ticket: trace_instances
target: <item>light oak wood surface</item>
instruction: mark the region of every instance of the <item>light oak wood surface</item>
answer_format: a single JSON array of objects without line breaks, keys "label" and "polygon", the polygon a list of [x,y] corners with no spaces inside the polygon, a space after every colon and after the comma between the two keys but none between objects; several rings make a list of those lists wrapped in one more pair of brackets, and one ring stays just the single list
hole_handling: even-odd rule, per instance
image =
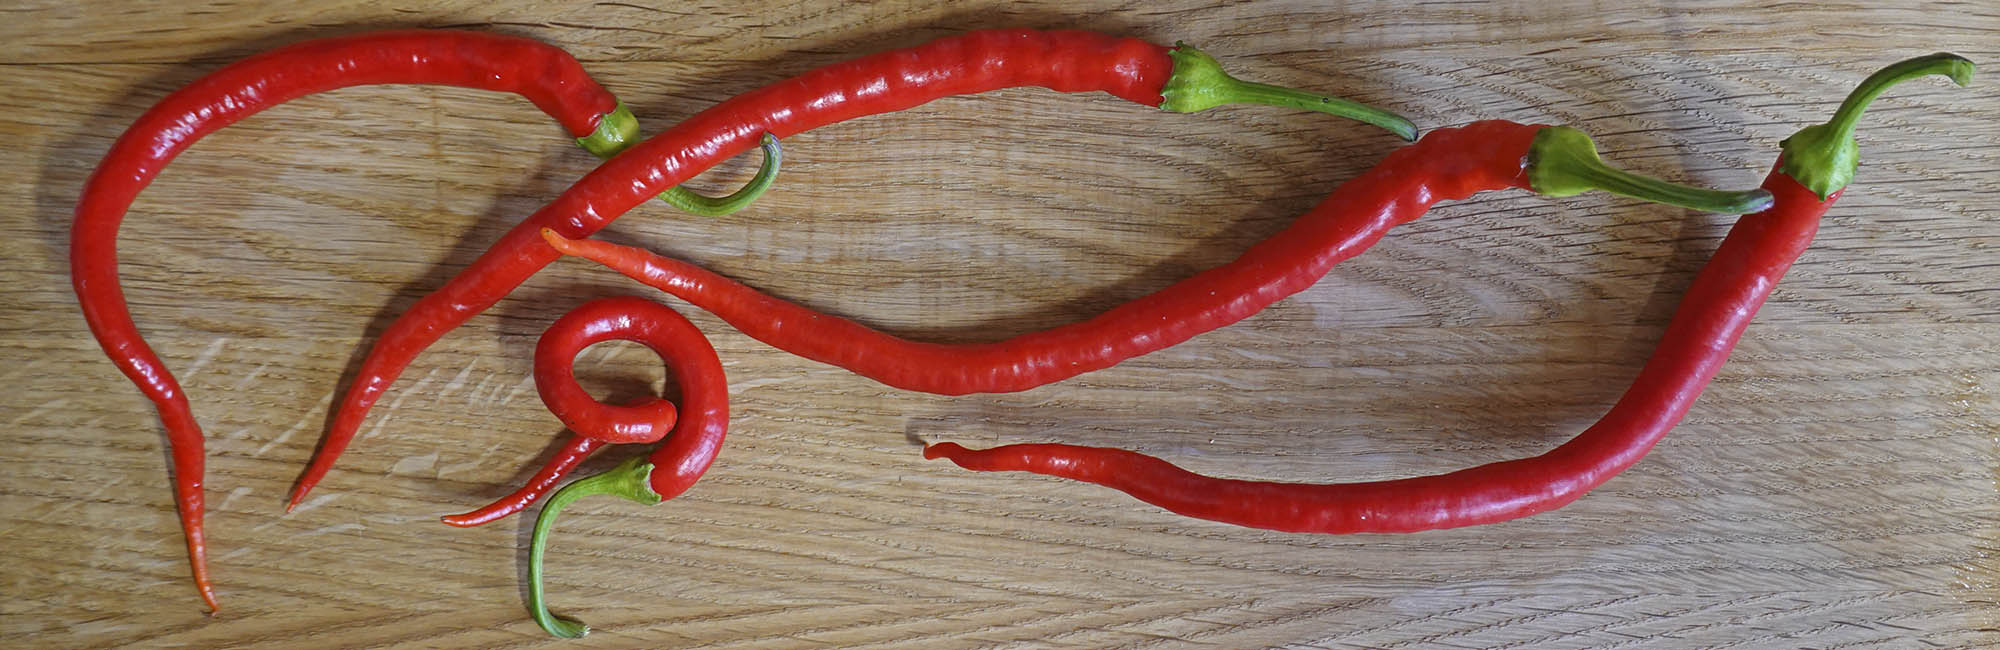
[{"label": "light oak wood surface", "polygon": [[[0,229],[0,647],[1423,648],[1935,648],[2000,644],[2000,395],[2000,12],[1991,3],[1301,3],[541,2],[115,3],[21,0],[0,11],[0,189],[9,208]],[[210,557],[224,612],[207,618],[189,584],[156,414],[87,335],[67,279],[68,224],[81,184],[121,129],[168,92],[245,55],[312,37],[417,25],[528,35],[572,51],[655,132],[723,99],[827,63],[981,27],[1082,28],[1205,47],[1246,78],[1319,90],[1393,109],[1432,129],[1488,118],[1569,124],[1595,134],[1608,159],[1642,173],[1725,187],[1755,185],[1790,132],[1824,118],[1855,83],[1882,64],[1931,51],[1958,51],[1991,69],[1969,89],[1930,79],[1896,88],[1864,119],[1859,177],[1686,421],[1638,465],[1566,509],[1503,524],[1405,535],[1320,536],[1259,531],[1181,518],[1103,488],[1028,475],[971,473],[919,457],[920,441],[1061,442],[1133,448],[1222,476],[1341,482],[1426,474],[1543,452],[1592,422],[1626,385],[1731,219],[1594,194],[1555,200],[1509,191],[1440,206],[1302,293],[1240,323],[1110,369],[1017,394],[941,397],[902,391],[776,351],[673,299],[714,340],[731,380],[734,422],[720,461],[686,496],[651,508],[604,498],[577,503],[552,538],[551,602],[595,627],[585,641],[550,640],[523,612],[526,519],[459,531],[435,521],[506,493],[549,453],[560,427],[536,399],[529,373],[533,340],[553,318],[594,295],[659,295],[587,262],[562,260],[417,359],[307,505],[286,516],[282,499],[318,442],[330,403],[378,330],[595,164],[546,118],[514,96],[434,87],[359,87],[296,100],[207,137],[138,198],[119,237],[123,277],[138,324],[183,382],[207,433]],[[1108,97],[1019,89],[943,101],[789,137],[778,186],[750,209],[724,218],[694,218],[657,203],[634,210],[600,236],[693,261],[772,293],[915,339],[986,341],[1078,320],[1234,257],[1400,145],[1385,132],[1326,116],[1253,106],[1169,116]],[[638,345],[604,344],[578,359],[585,384],[602,396],[661,389],[659,362]],[[748,155],[689,183],[711,193],[736,187],[756,165]],[[585,468],[606,468],[639,449],[618,447]]]}]

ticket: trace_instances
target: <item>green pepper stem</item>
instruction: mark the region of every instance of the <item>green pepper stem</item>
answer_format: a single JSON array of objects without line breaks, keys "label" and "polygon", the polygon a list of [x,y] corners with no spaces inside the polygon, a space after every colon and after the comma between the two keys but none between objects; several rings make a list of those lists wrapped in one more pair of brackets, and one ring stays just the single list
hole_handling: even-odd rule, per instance
[{"label": "green pepper stem", "polygon": [[1536,134],[1527,157],[1527,172],[1531,190],[1544,195],[1556,197],[1569,196],[1592,190],[1599,190],[1622,196],[1713,213],[1740,214],[1762,211],[1773,203],[1773,195],[1762,189],[1743,191],[1720,191],[1678,184],[1626,172],[1603,162],[1590,138],[1579,130],[1567,127],[1545,127]]},{"label": "green pepper stem", "polygon": [[555,616],[547,609],[542,575],[547,537],[551,532],[556,518],[564,507],[583,497],[601,494],[612,494],[646,505],[659,504],[663,499],[650,488],[649,477],[653,466],[642,457],[635,457],[608,471],[580,479],[560,489],[550,496],[536,520],[532,534],[529,561],[529,586],[528,607],[537,624],[552,635],[563,638],[579,638],[588,633],[589,628],[580,621]]},{"label": "green pepper stem", "polygon": [[723,197],[709,197],[678,186],[671,188],[659,195],[660,199],[682,210],[699,216],[718,217],[738,211],[751,204],[771,187],[782,163],[782,151],[776,136],[765,132],[760,142],[764,160],[756,174],[746,185],[735,192]]},{"label": "green pepper stem", "polygon": [[[771,187],[782,161],[782,152],[774,135],[765,133],[760,142],[764,159],[755,177],[744,187],[725,197],[708,197],[678,186],[669,189],[659,195],[660,199],[682,210],[699,216],[718,217],[740,210],[752,203]],[[596,129],[592,134],[575,140],[582,148],[601,159],[608,160],[637,142],[639,129],[636,117],[621,101],[613,111],[602,116]]]},{"label": "green pepper stem", "polygon": [[1418,128],[1407,119],[1385,110],[1348,100],[1314,94],[1295,89],[1239,80],[1226,73],[1217,60],[1193,47],[1178,43],[1169,53],[1174,63],[1173,71],[1163,89],[1161,108],[1175,112],[1192,113],[1227,104],[1248,103],[1303,109],[1345,117],[1387,129],[1408,141],[1416,141]]},{"label": "green pepper stem", "polygon": [[1781,143],[1785,161],[1781,171],[1825,199],[1851,182],[1858,167],[1858,146],[1853,138],[1859,120],[1872,101],[1892,86],[1909,80],[1931,75],[1949,76],[1960,87],[1969,85],[1975,69],[1971,60],[1946,52],[1904,60],[1886,67],[1871,75],[1849,94],[1828,122],[1803,129]]},{"label": "green pepper stem", "polygon": [[601,116],[598,125],[592,134],[576,139],[577,143],[588,152],[601,159],[608,159],[637,142],[639,130],[637,119],[627,106],[620,101],[611,112]]}]

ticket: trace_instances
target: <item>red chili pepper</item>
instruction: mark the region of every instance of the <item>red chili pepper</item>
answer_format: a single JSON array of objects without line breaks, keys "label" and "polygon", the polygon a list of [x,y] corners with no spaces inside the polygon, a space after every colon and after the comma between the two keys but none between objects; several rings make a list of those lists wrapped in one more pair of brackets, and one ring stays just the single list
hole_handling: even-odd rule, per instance
[{"label": "red chili pepper", "polygon": [[325,474],[352,439],[368,411],[415,356],[446,333],[487,308],[558,256],[539,236],[544,227],[573,238],[588,236],[652,195],[749,148],[760,134],[782,137],[848,119],[909,108],[941,97],[1013,87],[1038,86],[1064,92],[1101,91],[1144,105],[1189,113],[1236,101],[1291,106],[1356,118],[1415,139],[1415,128],[1400,117],[1357,103],[1229,78],[1212,58],[1189,47],[1166,48],[1134,39],[1074,31],[995,30],[974,32],[824,67],[741,95],[711,108],[605,163],[508,233],[456,277],[390,324],[363,362],[350,389],[344,394],[317,457],[302,475],[291,502],[295,505]]},{"label": "red chili pepper", "polygon": [[[544,540],[557,514],[567,504],[590,494],[615,493],[641,503],[656,504],[686,492],[710,466],[720,451],[728,425],[728,392],[724,370],[712,346],[696,326],[667,306],[631,296],[592,300],[566,314],[549,327],[537,345],[535,369],[536,384],[546,405],[579,434],[522,490],[478,511],[444,519],[449,524],[463,526],[485,523],[525,507],[586,456],[605,433],[634,434],[639,427],[621,425],[595,426],[589,423],[649,421],[656,426],[630,442],[650,442],[673,430],[665,442],[644,459],[635,457],[615,470],[576,481],[553,494],[537,522],[530,559],[531,585],[530,600],[539,624],[562,636],[580,636],[587,630],[580,624],[553,618],[542,605],[541,573]],[[575,382],[572,365],[576,354],[592,344],[615,339],[641,342],[660,355],[679,387],[681,402],[676,423],[672,404],[653,398],[639,400],[641,408],[605,406],[590,399]]]},{"label": "red chili pepper", "polygon": [[173,452],[176,499],[197,587],[212,611],[217,605],[206,567],[203,531],[203,437],[177,382],[138,333],[125,302],[117,275],[116,232],[131,201],[175,156],[203,136],[271,106],[308,94],[357,85],[401,83],[441,84],[520,93],[558,121],[573,136],[589,139],[599,127],[600,118],[619,107],[616,98],[593,81],[575,60],[559,49],[524,38],[482,33],[442,31],[393,31],[314,40],[267,52],[223,68],[166,97],[137,120],[112,147],[83,190],[72,229],[72,280],[86,319],[107,355],[158,407]]},{"label": "red chili pepper", "polygon": [[1158,459],[1129,451],[1058,444],[1020,444],[975,451],[947,441],[926,447],[926,458],[946,458],[965,468],[983,471],[1027,471],[1100,484],[1183,515],[1258,528],[1319,533],[1404,532],[1492,523],[1540,513],[1570,503],[1638,461],[1678,422],[1721,366],[1758,309],[1791,264],[1810,245],[1820,219],[1852,177],[1857,159],[1853,127],[1870,100],[1895,83],[1930,74],[1948,75],[1962,87],[1970,82],[1972,62],[1951,54],[1939,54],[1901,62],[1872,75],[1845,101],[1830,123],[1807,128],[1783,142],[1781,159],[1762,186],[1776,197],[1772,208],[1740,219],[1689,288],[1656,351],[1625,394],[1600,421],[1570,441],[1540,456],[1479,466],[1446,474],[1386,481],[1320,485],[1220,479],[1195,474]]},{"label": "red chili pepper", "polygon": [[[543,236],[560,253],[591,259],[715,314],[753,337],[800,356],[842,367],[897,388],[941,394],[1018,391],[1065,379],[1177,344],[1203,332],[1231,324],[1315,283],[1335,264],[1370,247],[1392,227],[1419,217],[1438,201],[1462,199],[1476,192],[1517,186],[1566,196],[1600,185],[1622,194],[1725,211],[1748,211],[1770,204],[1764,191],[1732,193],[1687,188],[1627,174],[1603,165],[1586,137],[1572,129],[1493,121],[1434,132],[1386,159],[1371,172],[1345,184],[1289,228],[1270,237],[1234,261],[1118,307],[1089,320],[993,343],[953,345],[909,341],[779,299],[693,264],[658,256],[642,249],[586,239],[571,240],[545,228]],[[521,491],[452,523],[484,523],[523,509],[576,465],[568,453],[556,456]]]},{"label": "red chili pepper", "polygon": [[[664,447],[654,454],[654,462],[681,468],[679,475],[661,473],[654,493],[676,495],[694,483],[714,458],[726,429],[727,386],[718,357],[699,330],[671,309],[639,298],[597,299],[570,312],[546,329],[534,355],[536,387],[547,408],[576,433],[522,488],[476,511],[440,518],[444,523],[461,528],[482,525],[521,511],[555,487],[565,475],[602,444],[654,442],[675,430],[677,448]],[[687,386],[696,385],[694,408],[705,410],[694,424],[676,423],[678,412],[671,403],[649,395],[619,407],[604,406],[588,396],[574,379],[573,364],[576,355],[592,344],[615,339],[644,343],[669,362],[668,372],[683,384],[683,398],[690,398]]]},{"label": "red chili pepper", "polygon": [[713,313],[758,340],[809,359],[835,365],[898,388],[941,394],[1020,391],[1065,379],[1165,348],[1240,320],[1313,285],[1336,264],[1372,246],[1393,227],[1418,218],[1439,201],[1463,199],[1477,192],[1518,187],[1562,197],[1595,188],[1660,202],[1723,212],[1749,212],[1769,205],[1770,195],[1762,191],[1722,192],[1678,186],[1625,173],[1602,164],[1588,138],[1574,129],[1486,120],[1462,128],[1433,131],[1414,144],[1394,152],[1370,172],[1343,185],[1289,227],[1263,240],[1233,261],[1117,307],[1088,320],[992,343],[951,345],[910,341],[770,296],[695,265],[608,242],[570,239],[544,229],[544,238],[561,253],[588,258]]}]

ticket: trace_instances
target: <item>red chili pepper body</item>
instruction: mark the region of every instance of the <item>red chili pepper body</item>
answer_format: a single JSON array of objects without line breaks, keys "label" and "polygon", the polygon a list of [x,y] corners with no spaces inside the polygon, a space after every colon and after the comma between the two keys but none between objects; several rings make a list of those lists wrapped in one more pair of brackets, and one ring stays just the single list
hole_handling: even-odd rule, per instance
[{"label": "red chili pepper body", "polygon": [[943,394],[1020,391],[1111,366],[1126,359],[1156,351],[1242,319],[1313,285],[1336,264],[1370,247],[1395,226],[1418,218],[1439,201],[1461,199],[1478,192],[1528,186],[1522,161],[1541,126],[1486,120],[1462,128],[1437,130],[1391,154],[1369,172],[1346,183],[1288,227],[1252,247],[1236,259],[1084,321],[991,343],[956,345],[913,342],[776,298],[692,264],[601,241],[549,238],[563,253],[590,258],[711,312],[756,339],[800,356],[842,367],[897,388]]},{"label": "red chili pepper body", "polygon": [[1403,532],[1491,523],[1536,514],[1568,504],[1638,461],[1683,417],[1719,369],[1773,288],[1815,237],[1820,220],[1853,176],[1858,158],[1853,129],[1869,103],[1892,85],[1923,76],[1944,75],[1963,87],[1971,82],[1973,62],[1957,55],[1942,53],[1902,61],[1875,72],[1851,93],[1827,123],[1806,127],[1781,143],[1782,155],[1762,186],[1772,199],[1770,207],[1739,219],[1689,288],[1655,351],[1629,389],[1602,419],[1568,442],[1536,457],[1489,464],[1446,474],[1396,480],[1341,484],[1303,484],[1221,479],[1197,475],[1155,458],[1123,450],[1052,444],[1014,445],[975,451],[953,443],[932,444],[924,451],[927,458],[945,457],[965,468],[986,471],[1029,471],[1101,484],[1184,515],[1260,528],[1320,533]]},{"label": "red chili pepper body", "polygon": [[1689,289],[1654,354],[1620,401],[1598,422],[1567,443],[1539,456],[1484,465],[1446,474],[1394,480],[1341,484],[1304,484],[1211,478],[1190,472],[1158,459],[1125,450],[1056,444],[1020,444],[975,451],[947,441],[926,447],[926,458],[946,458],[963,467],[983,471],[1027,471],[1100,484],[1183,515],[1257,528],[1314,533],[1404,532],[1484,524],[1528,516],[1568,504],[1638,461],[1681,419],[1726,360],[1729,353],[1779,279],[1813,239],[1821,216],[1839,195],[1823,200],[1791,178],[1774,171],[1762,186],[1776,197],[1773,208],[1740,219]]},{"label": "red chili pepper body", "polygon": [[539,235],[547,227],[569,238],[584,238],[649,198],[724,160],[756,146],[766,132],[781,138],[846,119],[910,108],[938,98],[1022,86],[1038,86],[1064,92],[1101,91],[1148,106],[1157,106],[1172,66],[1166,48],[1134,39],[1071,31],[996,30],[971,33],[827,66],[728,100],[606,162],[514,229],[441,289],[419,301],[385,330],[359,368],[355,381],[343,397],[318,456],[302,476],[293,497],[294,505],[321,479],[354,436],[367,413],[414,357],[444,334],[493,304],[559,255]]},{"label": "red chili pepper body", "polygon": [[198,588],[211,608],[217,607],[206,571],[202,525],[203,437],[177,382],[140,335],[131,318],[117,275],[116,233],[132,200],[175,156],[203,136],[264,109],[307,94],[366,84],[439,84],[511,92],[525,96],[575,136],[590,135],[602,115],[616,108],[617,99],[589,78],[578,63],[561,49],[520,37],[453,31],[396,31],[314,40],[260,54],[223,68],[166,97],[144,114],[116,141],[83,190],[72,231],[72,280],[86,319],[106,354],[157,406],[173,451],[176,499]]}]

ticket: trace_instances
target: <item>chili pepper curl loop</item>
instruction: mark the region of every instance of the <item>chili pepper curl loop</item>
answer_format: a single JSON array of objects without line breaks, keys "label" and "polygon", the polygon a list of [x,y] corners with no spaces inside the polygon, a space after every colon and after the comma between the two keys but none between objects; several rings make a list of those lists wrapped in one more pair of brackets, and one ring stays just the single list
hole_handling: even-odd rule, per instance
[{"label": "chili pepper curl loop", "polygon": [[[657,475],[654,490],[670,499],[697,481],[719,451],[727,423],[727,389],[719,357],[699,329],[671,308],[648,300],[629,296],[597,299],[577,307],[551,324],[537,343],[534,374],[538,390],[547,409],[576,434],[522,488],[478,510],[440,518],[446,525],[469,527],[487,523],[521,511],[550,491],[592,451],[606,443],[654,442],[673,435],[653,456],[656,464],[669,470]],[[682,408],[652,394],[640,397],[622,406],[605,405],[588,395],[574,378],[574,360],[584,348],[612,339],[643,343],[661,357],[670,376],[679,384]]]}]

